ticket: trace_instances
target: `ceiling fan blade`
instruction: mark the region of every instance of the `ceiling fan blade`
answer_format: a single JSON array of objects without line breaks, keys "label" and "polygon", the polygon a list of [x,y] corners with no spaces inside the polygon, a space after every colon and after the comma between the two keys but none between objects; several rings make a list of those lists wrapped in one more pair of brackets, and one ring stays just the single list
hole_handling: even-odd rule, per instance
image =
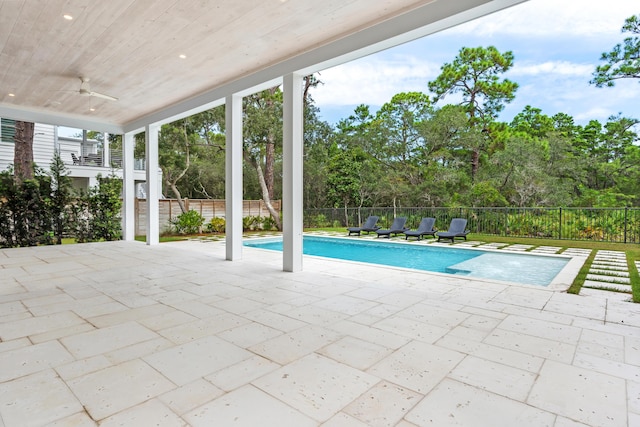
[{"label": "ceiling fan blade", "polygon": [[108,95],[96,92],[90,92],[89,95],[92,96],[108,100],[114,101],[118,101],[118,98]]}]

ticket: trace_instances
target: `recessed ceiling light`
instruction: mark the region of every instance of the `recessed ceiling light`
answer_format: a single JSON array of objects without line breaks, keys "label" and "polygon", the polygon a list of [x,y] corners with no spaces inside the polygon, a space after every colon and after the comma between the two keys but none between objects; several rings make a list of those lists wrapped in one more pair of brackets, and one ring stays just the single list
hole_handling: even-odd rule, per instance
[{"label": "recessed ceiling light", "polygon": [[11,93],[9,93],[8,96],[11,97],[15,97],[15,94]]},{"label": "recessed ceiling light", "polygon": [[65,14],[64,13],[63,18],[67,20],[72,20],[73,18],[73,16],[69,14]]},{"label": "recessed ceiling light", "polygon": [[93,111],[91,112],[95,111],[95,108],[91,107],[90,109],[89,107],[89,111]]},{"label": "recessed ceiling light", "polygon": [[184,59],[186,59],[187,56],[185,54],[181,54],[180,53],[179,58]]}]

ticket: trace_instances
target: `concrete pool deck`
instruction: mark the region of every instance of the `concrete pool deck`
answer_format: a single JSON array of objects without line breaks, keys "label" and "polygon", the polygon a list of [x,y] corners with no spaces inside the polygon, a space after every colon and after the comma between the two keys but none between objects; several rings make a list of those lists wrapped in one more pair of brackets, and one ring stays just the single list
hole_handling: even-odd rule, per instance
[{"label": "concrete pool deck", "polygon": [[283,273],[280,253],[244,247],[243,261],[224,261],[224,243],[195,241],[147,246],[135,241],[0,250],[0,426],[212,426],[514,426],[640,426],[640,304],[626,303],[627,294],[590,290],[578,296],[531,286],[513,285],[306,257],[302,273]]}]

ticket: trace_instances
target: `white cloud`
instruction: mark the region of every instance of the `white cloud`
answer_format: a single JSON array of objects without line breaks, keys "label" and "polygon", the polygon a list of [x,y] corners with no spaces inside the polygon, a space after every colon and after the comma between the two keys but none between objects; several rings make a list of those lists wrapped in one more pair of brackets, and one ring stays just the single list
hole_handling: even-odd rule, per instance
[{"label": "white cloud", "polygon": [[389,101],[397,93],[409,91],[418,91],[427,92],[427,82],[438,74],[440,64],[431,63],[411,56],[396,56],[386,59],[373,56],[366,58],[320,72],[320,80],[326,83],[313,90],[313,96],[318,105],[357,105],[361,104],[374,105],[381,105]]},{"label": "white cloud", "polygon": [[513,68],[509,71],[509,75],[518,76],[556,75],[557,76],[574,76],[578,77],[583,76],[588,80],[593,72],[594,68],[593,64],[579,64],[566,61],[546,61],[541,63],[523,62],[515,62]]},{"label": "white cloud", "polygon": [[474,34],[482,36],[489,36],[497,33],[527,36],[531,37],[542,36],[569,35],[581,37],[597,37],[601,35],[610,35],[613,30],[619,32],[626,17],[638,12],[638,0],[609,0],[602,2],[579,0],[530,0],[523,3],[448,30],[453,34]]},{"label": "white cloud", "polygon": [[[551,115],[562,112],[573,116],[577,123],[583,124],[592,119],[606,121],[609,116],[621,112],[626,116],[640,118],[640,85],[637,80],[619,81],[614,88],[597,88],[589,84],[601,53],[623,39],[620,29],[626,17],[639,13],[638,0],[609,0],[605,3],[585,0],[530,0],[522,4],[409,44],[323,71],[320,78],[325,84],[314,90],[313,96],[321,110],[334,122],[352,112],[355,105],[364,104],[376,108],[391,100],[392,96],[400,92],[417,91],[428,93],[427,83],[437,77],[443,64],[452,61],[461,45],[495,45],[515,53],[514,67],[504,75],[520,85],[513,103],[506,107],[501,120],[508,121],[528,104],[541,109],[544,114]],[[454,97],[448,97],[446,102],[457,102]]]}]

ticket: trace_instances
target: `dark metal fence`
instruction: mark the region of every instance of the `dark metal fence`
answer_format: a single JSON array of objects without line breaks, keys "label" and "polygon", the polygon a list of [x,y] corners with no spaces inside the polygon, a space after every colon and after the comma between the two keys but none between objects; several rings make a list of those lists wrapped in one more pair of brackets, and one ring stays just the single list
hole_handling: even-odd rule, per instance
[{"label": "dark metal fence", "polygon": [[387,228],[396,216],[407,216],[407,227],[416,228],[422,217],[434,217],[436,226],[439,230],[446,230],[452,218],[460,217],[468,220],[467,226],[471,233],[488,234],[502,236],[542,238],[630,243],[640,243],[640,208],[459,208],[423,207],[398,208],[373,207],[369,208],[327,209],[307,209],[304,215],[304,226],[310,228],[355,226],[364,222],[369,215],[376,215],[380,217],[378,224]]}]

